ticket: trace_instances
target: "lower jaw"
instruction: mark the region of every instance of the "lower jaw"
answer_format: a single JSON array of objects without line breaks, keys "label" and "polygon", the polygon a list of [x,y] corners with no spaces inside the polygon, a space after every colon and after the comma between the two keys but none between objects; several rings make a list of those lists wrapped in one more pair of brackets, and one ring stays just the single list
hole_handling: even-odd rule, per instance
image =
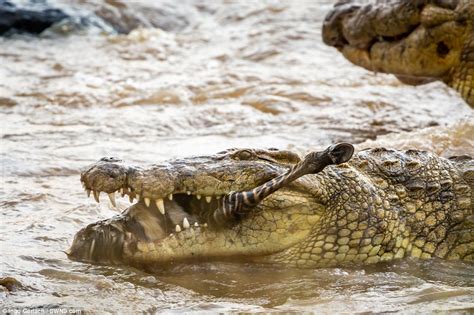
[{"label": "lower jaw", "polygon": [[[433,64],[429,67],[423,65],[431,61],[420,52],[415,49],[408,51],[401,43],[381,42],[377,42],[367,49],[361,49],[347,45],[343,47],[342,52],[345,58],[353,63],[370,71],[393,74],[401,77],[403,81],[407,81],[411,84],[416,85],[427,83],[440,79],[448,75],[451,68],[448,63],[439,65]],[[406,67],[406,60],[414,60],[412,66]]]},{"label": "lower jaw", "polygon": [[416,77],[401,75],[395,75],[399,81],[405,84],[410,85],[414,85],[414,86],[426,84],[436,81],[437,80],[432,78]]},{"label": "lower jaw", "polygon": [[[257,235],[242,234],[239,229],[228,230],[224,233],[220,231],[205,228],[200,230],[189,230],[174,234],[161,241],[152,242],[140,241],[133,244],[125,242],[124,249],[124,255],[126,263],[138,265],[167,265],[171,263],[180,262],[219,261],[270,263],[274,263],[271,257],[300,243],[309,236],[310,229],[301,230],[290,235],[287,234],[275,236],[274,233]],[[251,241],[260,238],[265,241],[254,243]]]},{"label": "lower jaw", "polygon": [[[341,50],[344,56],[353,63],[370,71],[395,74],[399,80],[405,84],[414,85],[426,84],[437,80],[436,78],[442,78],[446,74],[437,73],[433,73],[433,76],[414,76],[410,73],[403,73],[403,70],[398,69],[389,65],[383,65],[384,61],[379,61],[372,59],[371,54],[366,50],[355,48],[347,45]],[[474,60],[462,61],[459,65],[452,70],[451,79],[446,83],[460,93],[461,97],[472,107],[474,107]]]}]

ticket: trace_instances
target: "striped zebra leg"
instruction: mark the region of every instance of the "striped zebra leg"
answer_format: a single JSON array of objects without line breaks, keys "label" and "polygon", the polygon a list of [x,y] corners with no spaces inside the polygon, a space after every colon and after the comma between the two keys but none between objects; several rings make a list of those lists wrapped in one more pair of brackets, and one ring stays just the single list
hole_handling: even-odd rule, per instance
[{"label": "striped zebra leg", "polygon": [[333,164],[340,164],[348,161],[352,156],[354,149],[352,145],[345,143],[341,143],[329,147],[325,150],[320,152],[312,152],[305,156],[303,160],[291,167],[288,171],[249,191],[237,192],[231,192],[222,198],[219,206],[213,214],[213,219],[217,225],[221,225],[234,222],[261,202],[265,198],[281,188],[287,185],[298,178],[307,174],[314,174],[322,171],[327,166]]}]

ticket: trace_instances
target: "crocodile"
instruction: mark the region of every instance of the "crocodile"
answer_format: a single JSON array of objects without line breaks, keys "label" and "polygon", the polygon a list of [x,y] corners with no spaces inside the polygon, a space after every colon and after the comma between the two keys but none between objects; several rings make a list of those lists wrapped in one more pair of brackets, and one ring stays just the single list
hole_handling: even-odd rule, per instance
[{"label": "crocodile", "polygon": [[362,150],[355,154],[353,145],[342,143],[331,146],[323,151],[310,153],[303,158],[291,151],[274,149],[230,149],[213,155],[182,158],[142,167],[128,164],[117,158],[104,158],[86,168],[81,174],[81,181],[88,195],[92,195],[98,203],[102,195],[108,194],[111,203],[115,206],[117,193],[128,198],[133,205],[116,216],[90,224],[79,231],[67,253],[70,259],[94,263],[124,264],[140,267],[166,266],[174,263],[225,260],[279,265],[302,268],[363,265],[411,257],[423,259],[434,258],[474,261],[474,218],[473,214],[474,160],[468,156],[460,156],[447,159],[425,151],[376,148]]},{"label": "crocodile", "polygon": [[378,0],[370,3],[353,0],[338,1],[327,15],[323,24],[322,34],[323,40],[327,45],[337,48],[349,61],[371,71],[394,74],[401,82],[413,85],[419,85],[439,80],[458,91],[463,98],[472,108],[474,105],[474,2],[470,0]]}]

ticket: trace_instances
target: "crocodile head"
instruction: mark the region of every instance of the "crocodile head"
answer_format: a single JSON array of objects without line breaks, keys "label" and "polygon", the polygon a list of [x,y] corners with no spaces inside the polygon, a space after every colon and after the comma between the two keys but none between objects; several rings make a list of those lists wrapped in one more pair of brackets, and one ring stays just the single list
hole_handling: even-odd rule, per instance
[{"label": "crocodile head", "polygon": [[276,150],[232,149],[214,155],[177,159],[143,168],[129,165],[115,158],[104,158],[83,171],[81,179],[88,194],[93,194],[97,201],[107,193],[114,205],[117,192],[137,202],[121,214],[109,219],[90,224],[77,233],[69,253],[71,259],[103,263],[117,262],[142,267],[166,265],[173,262],[208,260],[225,260],[279,264],[300,267],[323,267],[352,264],[368,264],[411,256],[422,258],[434,257],[472,260],[474,256],[473,176],[474,160],[467,157],[449,161],[427,152],[410,150],[404,152],[380,148],[361,151],[352,157],[353,147],[348,144],[338,144],[320,152],[312,152],[302,159],[293,152]]},{"label": "crocodile head", "polygon": [[129,197],[130,201],[136,200],[135,204],[116,217],[92,224],[79,231],[68,254],[72,258],[85,261],[100,262],[124,262],[136,265],[144,265],[186,260],[223,259],[227,258],[252,260],[285,250],[307,238],[313,226],[326,211],[323,201],[327,194],[314,186],[315,182],[306,180],[300,176],[321,171],[326,165],[343,163],[352,156],[353,148],[351,144],[340,144],[329,147],[326,151],[309,153],[303,161],[296,153],[277,150],[231,149],[214,155],[179,159],[145,168],[132,166],[114,158],[104,158],[87,168],[80,176],[88,195],[92,194],[98,202],[102,191],[107,193],[114,205],[116,193]]},{"label": "crocodile head", "polygon": [[326,44],[336,47],[351,62],[372,71],[394,74],[402,82],[415,85],[441,80],[457,90],[470,105],[474,107],[474,3],[470,0],[399,0],[377,1],[373,4],[354,0],[344,0],[339,2],[327,16],[323,26],[323,39]]}]

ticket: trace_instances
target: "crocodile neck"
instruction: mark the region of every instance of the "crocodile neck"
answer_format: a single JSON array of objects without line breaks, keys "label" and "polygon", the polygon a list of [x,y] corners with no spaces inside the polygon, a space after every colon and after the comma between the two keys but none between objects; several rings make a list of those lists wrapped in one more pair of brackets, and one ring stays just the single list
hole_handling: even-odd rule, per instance
[{"label": "crocodile neck", "polygon": [[461,61],[458,66],[453,69],[452,79],[449,85],[458,91],[467,103],[472,107],[474,107],[474,36],[471,34],[474,34],[474,25],[470,35],[469,33],[470,38],[466,40],[461,57]]}]

